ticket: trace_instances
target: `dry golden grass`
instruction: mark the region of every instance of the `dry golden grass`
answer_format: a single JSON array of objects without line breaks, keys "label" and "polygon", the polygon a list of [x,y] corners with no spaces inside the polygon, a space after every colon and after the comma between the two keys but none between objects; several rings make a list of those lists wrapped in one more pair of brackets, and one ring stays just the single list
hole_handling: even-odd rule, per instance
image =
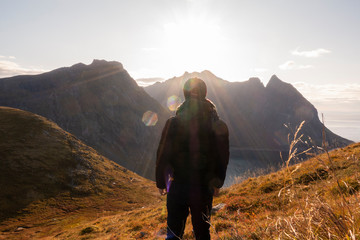
[{"label": "dry golden grass", "polygon": [[73,136],[61,129],[55,124],[38,115],[12,108],[0,107],[0,195],[0,238],[29,238],[54,237],[62,232],[70,230],[100,217],[126,212],[155,204],[161,198],[156,195],[157,191],[153,183],[129,171],[100,155],[93,149],[85,145]]},{"label": "dry golden grass", "polygon": [[[359,178],[358,173],[360,169],[360,142],[347,147],[330,152],[330,156],[333,160],[333,169],[337,179],[342,183],[340,189],[333,174],[324,163],[329,165],[326,154],[318,156],[300,164],[292,166],[275,173],[255,178],[250,178],[243,182],[223,190],[219,197],[215,198],[214,204],[225,203],[225,207],[213,214],[211,221],[211,231],[213,239],[225,240],[244,239],[359,239],[360,215],[360,206],[357,200],[359,196]],[[164,239],[166,224],[166,216],[165,197],[160,201],[151,206],[109,216],[100,217],[91,221],[80,223],[56,237],[60,239]],[[190,220],[189,218],[183,239],[194,239]],[[293,174],[289,180],[289,172]]]},{"label": "dry golden grass", "polygon": [[227,203],[224,211],[219,211],[213,218],[212,224],[215,228],[216,239],[360,239],[360,204],[358,200],[360,185],[360,178],[358,174],[360,169],[360,143],[354,144],[342,149],[333,150],[329,153],[323,148],[323,154],[318,155],[300,164],[290,166],[290,161],[297,156],[296,144],[301,136],[295,136],[290,147],[289,158],[286,162],[284,168],[278,172],[256,178],[251,178],[226,190],[223,196],[215,201]]}]

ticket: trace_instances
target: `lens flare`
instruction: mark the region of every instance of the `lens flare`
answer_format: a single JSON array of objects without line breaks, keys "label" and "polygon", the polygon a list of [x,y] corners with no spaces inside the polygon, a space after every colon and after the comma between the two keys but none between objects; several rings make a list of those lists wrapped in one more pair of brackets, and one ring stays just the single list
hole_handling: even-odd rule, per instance
[{"label": "lens flare", "polygon": [[146,126],[155,126],[157,124],[158,120],[158,115],[155,113],[151,111],[147,111],[143,114],[142,121]]},{"label": "lens flare", "polygon": [[167,107],[168,107],[170,111],[175,111],[181,103],[181,99],[177,96],[175,95],[170,96],[167,100]]}]

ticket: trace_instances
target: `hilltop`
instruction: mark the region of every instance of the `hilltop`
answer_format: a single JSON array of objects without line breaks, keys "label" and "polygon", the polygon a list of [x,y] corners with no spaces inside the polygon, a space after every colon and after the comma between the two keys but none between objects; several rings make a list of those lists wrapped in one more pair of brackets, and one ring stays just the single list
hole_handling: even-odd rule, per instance
[{"label": "hilltop", "polygon": [[[0,107],[0,228],[3,236],[21,234],[21,230],[26,230],[27,237],[31,238],[32,235],[40,236],[73,228],[73,225],[95,219],[99,216],[111,215],[151,205],[158,202],[157,191],[153,183],[105,158],[93,149],[84,144],[71,134],[63,130],[56,124],[38,115],[21,110],[5,107]],[[40,232],[33,233],[38,226],[42,226]]]},{"label": "hilltop", "polygon": [[[327,153],[322,153],[299,164],[284,168],[277,172],[254,178],[249,178],[243,182],[222,190],[219,197],[214,198],[215,210],[211,219],[211,230],[212,238],[217,240],[230,239],[250,239],[254,240],[263,239],[357,239],[360,235],[360,214],[359,201],[360,179],[358,175],[360,168],[360,142],[344,148],[331,151],[328,158]],[[140,232],[144,233],[143,239],[159,239],[156,234],[164,232],[166,219],[165,204],[151,211],[135,211],[129,214],[127,224],[118,233],[122,236],[131,236],[135,239],[140,236]],[[184,239],[193,239],[191,223],[188,218]],[[104,225],[113,220],[111,217],[102,219]],[[93,235],[96,236],[110,236],[105,234]],[[136,220],[130,216],[137,216]],[[133,226],[137,226],[135,232]],[[114,218],[121,218],[121,215]]]}]

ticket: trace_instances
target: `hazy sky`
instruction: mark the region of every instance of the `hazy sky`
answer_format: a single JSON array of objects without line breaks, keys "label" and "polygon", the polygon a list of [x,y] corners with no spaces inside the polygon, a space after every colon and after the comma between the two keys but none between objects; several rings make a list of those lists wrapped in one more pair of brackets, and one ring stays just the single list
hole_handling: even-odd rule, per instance
[{"label": "hazy sky", "polygon": [[[0,0],[0,77],[36,73],[74,64],[80,62],[88,64],[94,59],[115,60],[121,62],[133,78],[168,78],[181,75],[185,72],[209,70],[219,77],[229,81],[244,81],[253,76],[259,77],[265,85],[273,73],[281,79],[293,84],[322,112],[328,113],[342,111],[360,113],[360,0],[354,0],[247,0],[118,0],[114,1],[68,0]],[[351,131],[358,131],[360,141],[360,128]],[[355,119],[360,126],[360,117]]]}]

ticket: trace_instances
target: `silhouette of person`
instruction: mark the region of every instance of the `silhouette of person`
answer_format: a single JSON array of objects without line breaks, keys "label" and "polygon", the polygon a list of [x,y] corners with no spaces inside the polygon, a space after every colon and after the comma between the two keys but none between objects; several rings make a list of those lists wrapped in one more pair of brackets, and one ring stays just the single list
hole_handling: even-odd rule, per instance
[{"label": "silhouette of person", "polygon": [[224,182],[229,158],[229,135],[227,125],[219,118],[214,104],[206,98],[207,90],[205,82],[198,78],[190,78],[184,85],[183,89],[185,100],[178,108],[175,116],[168,119],[163,130],[157,153],[156,172],[156,185],[162,195],[167,194],[167,209],[168,213],[167,224],[167,239],[180,239],[183,237],[186,220],[190,211],[195,236],[197,240],[204,240],[210,239],[210,215],[212,207],[213,195],[217,195]]}]

